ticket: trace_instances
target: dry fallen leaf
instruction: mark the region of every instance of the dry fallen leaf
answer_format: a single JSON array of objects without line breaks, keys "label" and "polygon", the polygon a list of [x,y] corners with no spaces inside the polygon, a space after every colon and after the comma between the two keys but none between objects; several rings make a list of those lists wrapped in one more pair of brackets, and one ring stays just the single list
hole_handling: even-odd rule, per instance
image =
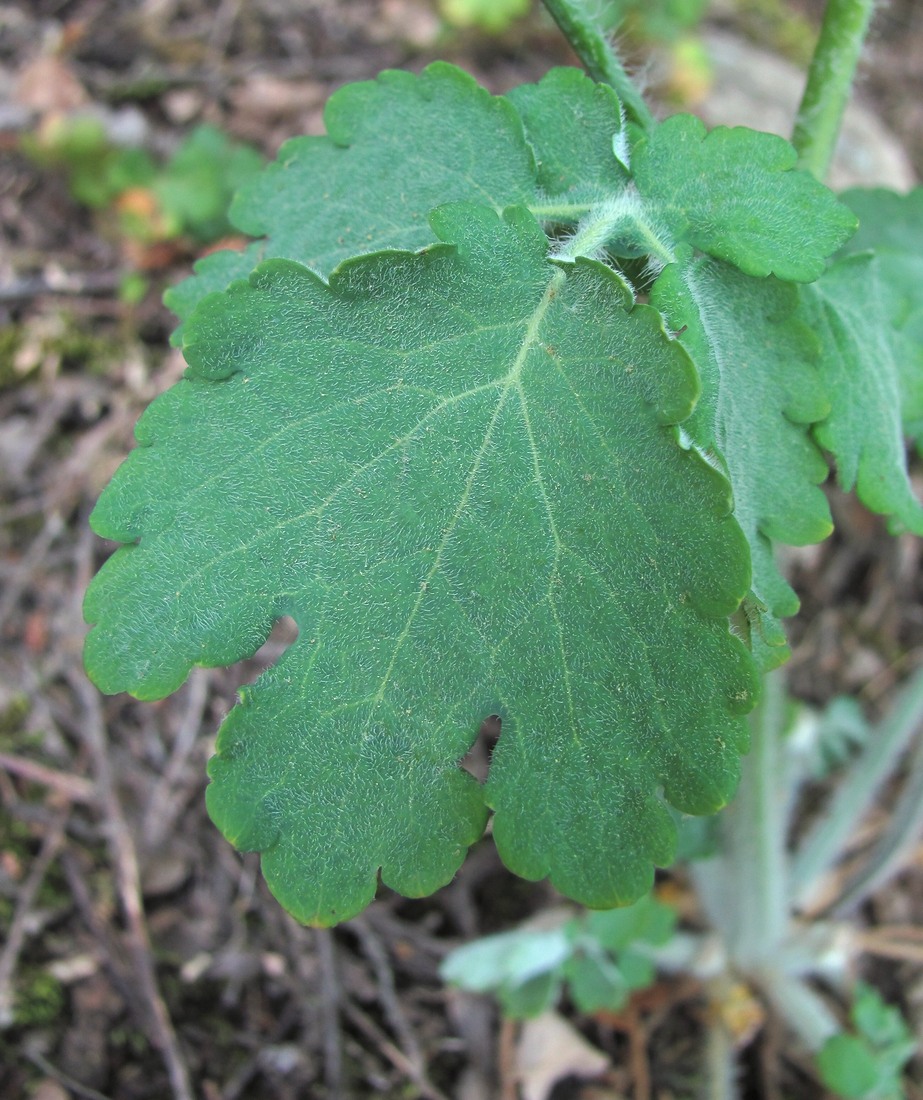
[{"label": "dry fallen leaf", "polygon": [[89,96],[81,83],[66,62],[60,57],[53,55],[43,55],[29,62],[20,70],[16,82],[14,97],[18,104],[41,114],[68,112],[89,102]]},{"label": "dry fallen leaf", "polygon": [[523,1100],[546,1100],[557,1082],[568,1077],[592,1078],[600,1076],[610,1068],[610,1061],[604,1054],[586,1041],[569,1023],[556,1013],[549,1012],[523,1023],[516,1051],[516,1067]]}]

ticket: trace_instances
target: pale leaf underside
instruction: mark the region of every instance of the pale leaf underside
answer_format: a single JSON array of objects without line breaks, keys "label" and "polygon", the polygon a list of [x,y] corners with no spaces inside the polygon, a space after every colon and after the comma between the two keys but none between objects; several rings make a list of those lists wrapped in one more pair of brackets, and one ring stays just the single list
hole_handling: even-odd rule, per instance
[{"label": "pale leaf underside", "polygon": [[918,187],[905,195],[878,188],[849,190],[840,197],[860,218],[860,229],[841,251],[848,253],[873,249],[876,255],[882,305],[892,328],[894,355],[899,376],[903,427],[923,447],[923,187]]},{"label": "pale leaf underside", "polygon": [[774,561],[773,544],[804,545],[822,540],[833,530],[829,509],[819,484],[827,478],[827,462],[810,436],[810,426],[826,417],[830,407],[818,370],[817,338],[796,314],[799,299],[795,287],[772,279],[755,279],[711,258],[684,256],[681,262],[667,268],[653,289],[652,301],[666,313],[675,329],[686,328],[680,338],[698,367],[703,383],[703,395],[684,429],[702,450],[713,452],[727,471],[734,492],[735,516],[747,536],[752,551],[755,606],[761,609],[761,634],[769,649],[761,650],[765,664],[778,664],[785,657],[784,637],[774,620],[795,614],[799,602]]}]

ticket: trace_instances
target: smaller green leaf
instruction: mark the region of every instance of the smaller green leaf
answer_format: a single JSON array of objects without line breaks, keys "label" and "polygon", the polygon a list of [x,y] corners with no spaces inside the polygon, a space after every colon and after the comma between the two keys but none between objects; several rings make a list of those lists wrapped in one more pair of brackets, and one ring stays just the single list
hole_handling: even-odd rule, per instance
[{"label": "smaller green leaf", "polygon": [[895,1050],[900,1054],[901,1064],[909,1058],[917,1046],[913,1035],[897,1007],[885,1002],[875,988],[862,981],[856,984],[855,997],[851,1013],[852,1021],[860,1035],[880,1051]]},{"label": "smaller green leaf", "polygon": [[642,953],[633,947],[629,947],[619,955],[619,966],[624,979],[631,990],[639,990],[647,987],[653,982],[655,975],[655,969],[653,961],[648,955]]},{"label": "smaller green leaf", "polygon": [[615,93],[608,85],[596,83],[576,68],[555,68],[537,84],[522,85],[507,93],[506,98],[515,106],[523,121],[536,158],[538,186],[550,197],[566,196],[569,203],[594,202],[614,190],[622,190],[628,182],[628,174],[614,152],[624,138],[620,103]]},{"label": "smaller green leaf", "polygon": [[773,273],[780,279],[802,282],[814,280],[824,271],[825,261],[856,228],[856,216],[808,173],[795,169],[797,157],[791,145],[780,137],[743,128],[719,127],[707,134],[704,124],[693,116],[672,115],[641,140],[633,152],[632,169],[639,192],[672,235],[674,247],[684,241],[759,278]]},{"label": "smaller green leaf", "polygon": [[630,989],[618,966],[603,953],[577,953],[570,957],[562,968],[570,995],[579,1011],[590,1014],[603,1010],[619,1011],[628,1000]]},{"label": "smaller green leaf", "polygon": [[442,979],[470,992],[494,994],[498,999],[505,1015],[517,1019],[533,1017],[548,1009],[558,998],[562,965],[572,952],[568,921],[549,929],[523,928],[478,939],[456,949],[447,956],[439,969]]},{"label": "smaller green leaf", "polygon": [[860,217],[860,229],[842,250],[845,255],[871,248],[876,254],[885,310],[894,328],[897,339],[896,354],[901,386],[902,414],[905,430],[914,436],[919,444],[923,442],[923,188],[917,188],[904,196],[884,189],[858,189],[845,192],[840,198]]},{"label": "smaller green leaf", "polygon": [[640,944],[659,946],[671,938],[676,922],[676,913],[649,894],[630,907],[604,912],[584,912],[563,921],[557,912],[539,915],[543,923],[550,917],[558,922],[553,928],[529,926],[476,940],[453,951],[444,961],[439,971],[444,980],[472,992],[490,992],[497,996],[506,1015],[521,1018],[538,1014],[554,1004],[564,983],[579,1011],[591,1013],[603,1009],[620,1010],[632,990],[647,987],[656,975],[652,957],[636,947]]},{"label": "smaller green leaf", "polygon": [[879,1090],[882,1078],[881,1069],[875,1053],[869,1045],[857,1036],[841,1033],[829,1038],[817,1056],[817,1062],[822,1081],[826,1086],[847,1100],[865,1100],[883,1095]]},{"label": "smaller green leaf", "polygon": [[597,941],[609,951],[618,952],[638,941],[649,943],[656,946],[665,943],[673,933],[676,921],[676,912],[671,908],[658,901],[654,895],[649,893],[630,906],[605,911],[589,912],[586,916],[586,927],[588,936]]},{"label": "smaller green leaf", "polygon": [[173,217],[186,233],[199,241],[214,241],[229,231],[228,210],[234,193],[254,178],[263,166],[263,158],[254,148],[233,141],[217,127],[202,125],[193,130],[179,147],[164,169],[152,182],[152,189],[158,197],[166,214]]},{"label": "smaller green leaf", "polygon": [[555,970],[571,953],[571,946],[565,923],[555,928],[542,930],[527,927],[480,938],[453,951],[444,961],[439,970],[443,979],[475,992],[493,991],[505,986],[523,985],[538,976]]},{"label": "smaller green leaf", "polygon": [[923,512],[909,482],[903,438],[899,369],[895,359],[893,331],[882,297],[876,257],[866,252],[840,259],[812,286],[803,288],[804,315],[820,337],[821,354],[819,364],[833,407],[825,420],[814,427],[815,437],[836,459],[838,481],[846,491],[854,487],[861,501],[871,510],[894,519],[904,528],[923,535]]},{"label": "smaller green leaf", "polygon": [[678,262],[667,267],[651,290],[651,301],[664,312],[698,367],[703,384],[703,396],[684,429],[694,442],[726,470],[734,491],[735,515],[749,541],[753,567],[753,595],[746,608],[752,647],[764,667],[773,667],[787,656],[785,638],[777,619],[796,613],[799,600],[775,564],[773,544],[804,545],[822,540],[833,530],[828,505],[819,485],[828,475],[827,463],[810,435],[810,426],[828,414],[830,406],[817,365],[818,339],[797,312],[799,301],[796,288],[773,278],[757,280],[708,257],[693,258],[681,248]]},{"label": "smaller green leaf", "polygon": [[498,992],[498,998],[504,1015],[512,1019],[527,1019],[539,1016],[550,1009],[556,1002],[560,994],[560,982],[556,972],[550,972],[537,976],[522,985],[501,988]]},{"label": "smaller green leaf", "polygon": [[905,1095],[900,1078],[902,1068],[917,1050],[917,1041],[898,1010],[885,1002],[874,988],[864,983],[857,983],[851,1014],[851,1020],[858,1034],[842,1033],[831,1037],[818,1054],[818,1066],[824,1083],[847,1100],[903,1100]]}]

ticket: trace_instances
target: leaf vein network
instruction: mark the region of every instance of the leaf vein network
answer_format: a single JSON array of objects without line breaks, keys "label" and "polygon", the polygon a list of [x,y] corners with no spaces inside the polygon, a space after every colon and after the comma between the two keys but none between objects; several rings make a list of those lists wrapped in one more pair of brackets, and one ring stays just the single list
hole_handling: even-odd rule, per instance
[{"label": "leaf vein network", "polygon": [[481,446],[473,460],[457,506],[443,534],[426,577],[420,588],[402,631],[395,644],[392,656],[376,695],[376,706],[382,701],[401,649],[411,631],[418,612],[425,598],[429,584],[440,568],[445,550],[470,498],[482,462],[492,442],[494,428],[514,388],[519,392],[522,369],[530,351],[537,342],[541,325],[556,294],[566,278],[564,271],[556,270],[550,279],[543,295],[528,321],[519,350],[508,374],[490,385],[502,385],[502,394],[485,432]]}]

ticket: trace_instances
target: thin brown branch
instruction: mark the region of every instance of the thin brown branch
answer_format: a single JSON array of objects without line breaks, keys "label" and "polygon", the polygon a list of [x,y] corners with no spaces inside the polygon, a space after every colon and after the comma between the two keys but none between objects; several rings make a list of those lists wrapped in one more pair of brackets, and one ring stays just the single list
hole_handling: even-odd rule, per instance
[{"label": "thin brown branch", "polygon": [[0,753],[0,768],[8,773],[49,788],[64,797],[70,802],[91,803],[96,799],[96,789],[93,783],[83,778],[64,773],[23,757],[12,754]]},{"label": "thin brown branch", "polygon": [[424,1100],[448,1100],[445,1094],[435,1087],[373,1021],[370,1017],[351,1001],[347,999],[343,1004],[343,1012],[353,1025],[377,1046],[380,1053],[401,1073],[414,1083]]},{"label": "thin brown branch", "polygon": [[40,850],[19,892],[14,912],[5,943],[0,954],[0,1031],[14,1023],[14,1006],[13,981],[20,953],[25,942],[28,918],[34,906],[39,890],[52,863],[60,850],[71,808],[69,804],[57,814],[44,836]]},{"label": "thin brown branch", "polygon": [[339,1015],[342,996],[336,968],[335,947],[331,932],[327,929],[315,929],[314,938],[319,968],[322,993],[321,1000],[321,1017],[323,1029],[324,1079],[329,1100],[340,1100],[343,1086],[342,1039],[339,1024]]},{"label": "thin brown branch", "polygon": [[150,1017],[151,1038],[163,1058],[175,1100],[194,1100],[189,1074],[167,1009],[159,990],[143,908],[139,869],[130,831],[116,792],[107,751],[107,735],[100,702],[94,687],[75,670],[70,678],[72,688],[82,707],[84,720],[80,727],[92,758],[97,779],[100,809],[106,825],[107,840],[126,928],[127,945],[136,978]]},{"label": "thin brown branch", "polygon": [[357,917],[351,921],[349,927],[357,936],[363,953],[371,964],[376,976],[378,998],[389,1024],[409,1062],[414,1065],[422,1077],[426,1073],[424,1056],[397,998],[393,973],[384,944],[364,917]]}]

